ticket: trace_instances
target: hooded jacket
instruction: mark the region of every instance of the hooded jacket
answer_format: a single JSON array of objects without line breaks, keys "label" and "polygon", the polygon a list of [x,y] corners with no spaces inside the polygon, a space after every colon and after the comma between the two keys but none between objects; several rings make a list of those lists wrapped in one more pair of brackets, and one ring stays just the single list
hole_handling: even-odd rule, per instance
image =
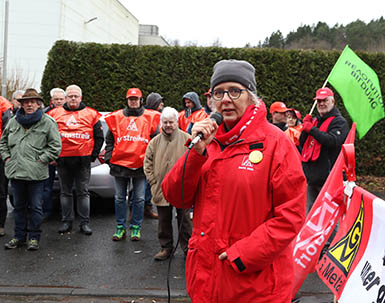
[{"label": "hooded jacket", "polygon": [[[191,134],[191,130],[193,125],[197,122],[203,120],[208,116],[202,107],[200,101],[198,94],[194,92],[189,92],[184,95],[182,99],[182,103],[184,108],[185,109],[178,114],[178,120],[179,128],[182,130]],[[185,100],[186,98],[190,100],[194,103],[194,107],[191,109],[186,107]]]},{"label": "hooded jacket", "polygon": [[[188,293],[194,303],[232,303],[236,302],[271,303],[290,303],[293,277],[292,242],[304,222],[306,197],[306,182],[295,146],[285,134],[266,120],[266,107],[261,101],[256,108],[256,114],[236,142],[224,148],[216,138],[208,146],[203,156],[192,149],[188,157],[185,170],[184,187],[185,210],[194,205],[193,230],[186,262],[186,283]],[[165,199],[178,208],[182,208],[181,187],[183,168],[186,155],[183,155],[161,183]],[[257,150],[263,155],[262,160],[251,162],[249,158],[250,153]],[[223,252],[227,253],[228,259],[221,261],[217,258]]]},{"label": "hooded jacket", "polygon": [[[321,117],[318,113],[316,117],[318,124],[316,127],[312,127],[309,133],[302,131],[300,138],[300,146],[303,147],[309,134],[317,141],[321,144],[321,150],[318,159],[313,162],[302,162],[303,169],[307,179],[307,184],[322,186],[326,180],[338,156],[342,146],[347,136],[349,129],[347,122],[335,105],[330,112]],[[331,122],[326,132],[321,131],[319,128],[329,117],[335,117]]]}]

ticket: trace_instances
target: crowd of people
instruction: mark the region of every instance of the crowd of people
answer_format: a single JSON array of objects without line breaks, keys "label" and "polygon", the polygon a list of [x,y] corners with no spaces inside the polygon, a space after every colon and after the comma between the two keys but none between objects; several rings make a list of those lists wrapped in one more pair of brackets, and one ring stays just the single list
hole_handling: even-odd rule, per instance
[{"label": "crowd of people", "polygon": [[[8,179],[10,182],[14,199],[14,236],[4,245],[7,250],[27,245],[27,250],[37,250],[40,246],[41,225],[44,217],[52,215],[52,185],[57,170],[60,188],[61,223],[58,233],[66,233],[72,231],[75,213],[79,216],[79,230],[86,235],[92,235],[90,220],[90,195],[88,191],[91,163],[96,160],[105,141],[105,162],[109,165],[115,188],[114,204],[116,224],[112,241],[122,241],[128,236],[133,241],[142,240],[141,227],[145,212],[158,220],[158,235],[160,251],[153,256],[155,260],[162,261],[171,257],[174,247],[172,220],[175,207],[181,247],[186,257],[186,275],[187,291],[194,302],[290,302],[292,277],[292,242],[332,168],[348,132],[348,125],[336,107],[333,91],[326,87],[318,89],[315,97],[318,114],[305,116],[302,122],[300,112],[281,101],[273,102],[270,107],[271,122],[267,120],[267,108],[257,93],[254,67],[249,62],[238,60],[221,60],[214,66],[209,90],[203,94],[208,100],[203,108],[199,95],[193,91],[185,93],[181,99],[183,108],[181,112],[166,106],[164,98],[158,93],[150,93],[145,100],[140,88],[128,88],[124,107],[104,116],[109,130],[104,138],[99,112],[87,106],[82,99],[82,88],[73,84],[64,89],[52,88],[50,104],[44,108],[43,99],[35,89],[14,92],[11,102],[3,98],[0,102],[1,119],[0,162],[0,237],[5,235],[4,227],[7,215]],[[223,124],[209,117],[213,111],[223,117]],[[73,187],[77,197],[76,212],[74,208]],[[199,135],[200,139],[193,145],[188,143]],[[152,203],[156,206],[157,214],[153,212]],[[193,223],[189,217],[193,209]]]}]

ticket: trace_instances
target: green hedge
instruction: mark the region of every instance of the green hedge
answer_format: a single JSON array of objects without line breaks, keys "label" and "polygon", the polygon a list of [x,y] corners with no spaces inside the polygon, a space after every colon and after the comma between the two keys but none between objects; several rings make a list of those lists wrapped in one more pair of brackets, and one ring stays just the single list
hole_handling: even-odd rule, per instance
[{"label": "green hedge", "polygon": [[[48,59],[43,77],[41,90],[45,100],[49,100],[49,90],[54,87],[65,87],[73,82],[83,89],[83,99],[87,105],[101,111],[111,111],[124,107],[126,90],[131,87],[140,87],[145,97],[152,92],[157,92],[166,98],[166,105],[181,109],[181,98],[187,91],[196,91],[201,97],[202,104],[206,104],[203,94],[208,88],[213,65],[219,60],[231,58],[247,60],[255,66],[258,92],[268,107],[276,100],[284,101],[289,106],[300,110],[303,115],[309,111],[312,105],[316,89],[322,86],[340,54],[338,51],[324,51],[235,48],[203,47],[169,47],[120,45],[114,44],[78,43],[66,41],[58,41],[49,52]],[[362,140],[356,140],[357,173],[381,176],[385,175],[384,161],[385,149],[384,139],[385,123],[383,119],[376,124]],[[378,74],[383,93],[385,82],[385,53],[362,53],[358,54]],[[351,121],[337,93],[336,104],[351,125]]]}]

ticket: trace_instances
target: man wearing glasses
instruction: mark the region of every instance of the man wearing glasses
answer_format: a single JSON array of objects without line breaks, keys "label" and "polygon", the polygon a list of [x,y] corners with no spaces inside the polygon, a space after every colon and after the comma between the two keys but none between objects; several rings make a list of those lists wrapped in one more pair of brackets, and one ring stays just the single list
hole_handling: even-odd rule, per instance
[{"label": "man wearing glasses", "polygon": [[314,118],[308,114],[303,120],[303,130],[300,137],[300,145],[302,148],[302,163],[307,182],[307,213],[311,208],[330,172],[337,158],[343,144],[349,131],[348,124],[335,105],[334,94],[331,89],[325,87],[317,90],[315,100],[317,100],[317,110],[319,114]]},{"label": "man wearing glasses", "polygon": [[95,161],[99,153],[104,141],[104,137],[100,120],[101,115],[98,111],[86,106],[82,101],[82,91],[80,87],[76,85],[71,85],[66,88],[66,102],[63,106],[51,110],[48,114],[54,118],[58,125],[62,141],[62,151],[57,161],[57,165],[60,183],[60,196],[62,216],[62,224],[59,229],[59,233],[63,233],[71,231],[74,218],[73,194],[72,190],[75,183],[77,198],[77,212],[80,218],[80,231],[86,235],[91,235],[93,230],[89,227],[90,215],[90,198],[88,190],[88,185],[90,177],[91,162]]}]

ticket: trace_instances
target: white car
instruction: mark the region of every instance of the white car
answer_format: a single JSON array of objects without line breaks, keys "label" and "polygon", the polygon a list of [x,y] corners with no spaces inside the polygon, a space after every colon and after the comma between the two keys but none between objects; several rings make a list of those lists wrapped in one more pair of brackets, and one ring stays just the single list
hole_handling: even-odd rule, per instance
[{"label": "white car", "polygon": [[[88,187],[91,197],[107,199],[113,199],[115,191],[114,188],[114,181],[113,177],[109,174],[110,170],[109,166],[104,163],[105,144],[104,142],[101,151],[98,158],[91,164],[91,173],[89,185]],[[56,173],[53,188],[53,198],[58,199],[60,192],[60,188],[58,175],[56,170]],[[103,128],[104,138],[108,130],[108,127],[104,119],[104,117],[110,112],[101,112],[102,116],[100,120]],[[9,182],[9,193],[11,204],[13,200],[12,190]]]}]

